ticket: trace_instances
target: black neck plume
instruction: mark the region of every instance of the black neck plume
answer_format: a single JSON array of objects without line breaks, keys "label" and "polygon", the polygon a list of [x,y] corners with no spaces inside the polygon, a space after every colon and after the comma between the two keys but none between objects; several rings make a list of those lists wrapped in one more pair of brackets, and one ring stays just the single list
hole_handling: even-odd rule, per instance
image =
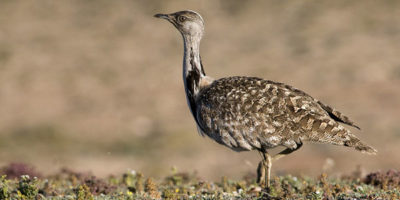
[{"label": "black neck plume", "polygon": [[192,113],[195,117],[196,108],[195,99],[200,89],[200,82],[202,78],[206,76],[201,60],[199,52],[199,40],[192,40],[188,41],[185,41],[185,47],[184,70],[184,79],[186,92],[187,96],[187,100],[190,107]]}]

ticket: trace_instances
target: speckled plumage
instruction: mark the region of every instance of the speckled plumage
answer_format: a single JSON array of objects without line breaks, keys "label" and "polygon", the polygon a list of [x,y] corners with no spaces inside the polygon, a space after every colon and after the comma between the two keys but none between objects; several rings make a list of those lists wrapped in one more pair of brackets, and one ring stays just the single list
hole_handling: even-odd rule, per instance
[{"label": "speckled plumage", "polygon": [[[193,11],[182,11],[170,14],[158,14],[154,17],[166,19],[178,29],[182,35],[184,43],[183,78],[188,105],[201,134],[208,136],[217,142],[237,151],[257,150],[262,153],[263,159],[258,166],[258,183],[270,187],[270,173],[273,160],[276,160],[299,149],[305,141],[324,143],[352,147],[359,151],[373,154],[377,151],[369,146],[364,144],[346,128],[339,123],[343,123],[358,128],[349,118],[327,105],[319,101],[302,91],[285,84],[253,77],[229,77],[216,80],[206,75],[200,57],[200,42],[204,32],[204,22],[201,16]],[[278,146],[283,146],[287,148],[272,157],[267,150]]]},{"label": "speckled plumage", "polygon": [[298,142],[307,141],[325,143],[354,147],[359,150],[373,153],[373,150],[364,145],[348,130],[329,115],[333,115],[345,123],[355,126],[349,119],[337,111],[332,114],[332,109],[302,91],[285,84],[253,77],[230,77],[217,80],[207,87],[201,90],[196,100],[196,116],[202,133],[212,138],[219,143],[225,145],[234,150],[239,151],[256,149],[261,151],[281,145],[292,149],[296,149]]}]

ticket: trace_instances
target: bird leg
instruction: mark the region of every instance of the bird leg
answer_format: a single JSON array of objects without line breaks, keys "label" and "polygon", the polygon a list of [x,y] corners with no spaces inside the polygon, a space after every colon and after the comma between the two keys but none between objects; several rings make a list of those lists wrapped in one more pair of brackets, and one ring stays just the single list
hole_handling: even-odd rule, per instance
[{"label": "bird leg", "polygon": [[263,159],[259,162],[257,170],[257,181],[259,185],[264,186],[268,189],[270,188],[270,181],[271,175],[272,161],[275,161],[299,149],[303,144],[302,142],[298,143],[297,144],[297,148],[293,149],[288,148],[280,152],[272,157],[266,152],[262,153],[260,151],[260,155],[261,153]]},{"label": "bird leg", "polygon": [[275,161],[295,151],[299,149],[303,144],[302,142],[298,143],[297,142],[297,147],[294,149],[287,148],[284,150],[280,152],[272,157],[272,160]]},{"label": "bird leg", "polygon": [[265,167],[264,167],[265,165],[264,160],[261,160],[258,165],[257,172],[257,183],[261,186],[265,186]]},{"label": "bird leg", "polygon": [[268,153],[264,153],[264,158],[265,164],[264,164],[266,176],[265,179],[266,184],[266,188],[269,189],[270,187],[270,180],[271,172],[272,162],[272,158]]},{"label": "bird leg", "polygon": [[269,188],[270,186],[270,179],[272,163],[272,157],[266,152],[262,153],[261,154],[264,160],[260,161],[260,162],[257,169],[257,182],[262,186],[266,186],[266,188]]}]

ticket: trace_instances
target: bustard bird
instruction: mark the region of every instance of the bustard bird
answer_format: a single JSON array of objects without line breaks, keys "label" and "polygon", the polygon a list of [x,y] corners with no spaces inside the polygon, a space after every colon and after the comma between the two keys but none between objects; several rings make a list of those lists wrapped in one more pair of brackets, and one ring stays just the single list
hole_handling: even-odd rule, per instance
[{"label": "bustard bird", "polygon": [[[341,123],[349,125],[359,129],[350,119],[336,110],[300,90],[285,84],[259,78],[239,76],[223,78],[216,80],[206,75],[200,58],[200,42],[204,33],[204,22],[201,16],[193,11],[186,10],[170,14],[156,14],[155,17],[165,19],[172,23],[180,32],[183,37],[184,44],[183,77],[187,101],[200,133],[208,136],[220,144],[224,145],[236,151],[243,151],[256,150],[261,152],[263,158],[258,167],[257,174],[258,183],[269,188],[270,184],[270,174],[272,162],[299,149],[304,141],[324,143],[352,147],[362,152],[374,154],[378,151],[363,143],[345,127]],[[269,155],[268,150],[278,146],[282,146],[287,148],[274,156]]]}]

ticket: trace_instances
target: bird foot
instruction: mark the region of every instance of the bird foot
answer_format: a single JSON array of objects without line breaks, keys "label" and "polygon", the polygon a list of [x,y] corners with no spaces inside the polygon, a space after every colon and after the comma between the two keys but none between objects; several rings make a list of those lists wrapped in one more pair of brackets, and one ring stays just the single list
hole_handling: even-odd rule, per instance
[{"label": "bird foot", "polygon": [[268,186],[264,187],[263,191],[268,194],[271,192],[271,187],[266,187]]},{"label": "bird foot", "polygon": [[260,198],[260,199],[267,200],[283,200],[283,198],[271,196],[271,195],[267,193],[263,193],[261,197]]},{"label": "bird foot", "polygon": [[283,198],[281,197],[275,197],[270,194],[271,190],[270,192],[270,187],[266,187],[262,190],[261,194],[260,199],[271,200],[283,200]]}]

